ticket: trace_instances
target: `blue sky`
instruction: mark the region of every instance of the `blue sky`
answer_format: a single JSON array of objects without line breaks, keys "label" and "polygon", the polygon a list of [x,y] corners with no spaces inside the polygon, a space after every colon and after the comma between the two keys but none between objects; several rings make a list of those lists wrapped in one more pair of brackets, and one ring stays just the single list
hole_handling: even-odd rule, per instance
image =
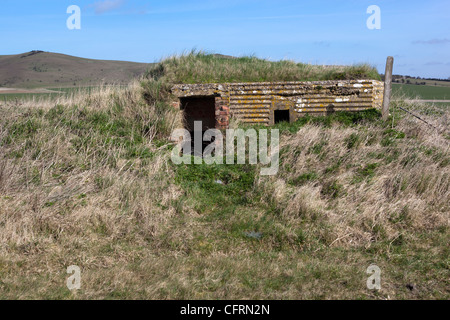
[{"label": "blue sky", "polygon": [[[147,0],[1,0],[0,21],[0,54],[16,54],[34,50],[41,50],[97,59],[124,60],[142,62],[154,62],[163,57],[197,48],[211,52],[237,56],[253,54],[259,57],[274,60],[285,59],[316,64],[339,64],[370,63],[383,72],[386,56],[391,55],[395,57],[394,73],[416,76],[450,78],[450,0],[409,1],[401,0],[278,0],[274,1],[256,0],[201,0],[190,1],[168,0],[163,1]],[[81,9],[81,30],[70,30],[66,27],[67,9],[71,5],[78,5]],[[381,8],[381,30],[369,30],[365,24],[370,15],[366,11],[371,4]]]}]

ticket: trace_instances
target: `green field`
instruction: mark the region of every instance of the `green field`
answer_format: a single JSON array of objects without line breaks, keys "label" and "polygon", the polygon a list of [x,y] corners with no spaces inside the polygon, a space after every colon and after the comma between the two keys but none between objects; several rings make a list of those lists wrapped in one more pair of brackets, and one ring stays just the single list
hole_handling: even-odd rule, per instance
[{"label": "green field", "polygon": [[29,100],[41,98],[50,98],[55,97],[61,95],[61,93],[9,93],[7,94],[0,94],[0,102],[4,101],[25,100]]},{"label": "green field", "polygon": [[5,101],[25,100],[54,98],[63,95],[67,95],[78,92],[89,92],[98,87],[92,86],[87,87],[82,87],[60,88],[45,88],[56,92],[52,93],[6,93],[0,94],[0,102]]},{"label": "green field", "polygon": [[[425,79],[410,79],[406,78],[405,80],[409,80],[411,83],[411,85],[415,85],[416,82],[423,83],[421,82],[425,82],[425,86],[429,86],[450,87],[450,81],[435,80]],[[395,82],[394,80],[393,83]],[[404,84],[403,82],[402,84]]]},{"label": "green field", "polygon": [[407,97],[413,99],[417,99],[415,98],[426,100],[450,100],[450,87],[426,86],[419,85],[397,84],[393,84],[393,94],[403,94]]}]

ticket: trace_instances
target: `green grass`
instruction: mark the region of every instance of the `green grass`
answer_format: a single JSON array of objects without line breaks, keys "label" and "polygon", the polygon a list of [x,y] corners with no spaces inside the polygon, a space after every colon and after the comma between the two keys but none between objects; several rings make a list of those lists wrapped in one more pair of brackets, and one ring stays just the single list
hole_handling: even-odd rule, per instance
[{"label": "green grass", "polygon": [[315,181],[318,177],[318,176],[316,172],[308,172],[303,174],[302,174],[292,179],[291,179],[290,183],[297,186],[300,186],[306,183],[311,181]]},{"label": "green grass", "polygon": [[450,87],[427,86],[417,85],[397,84],[393,84],[393,94],[405,94],[407,98],[414,99],[418,98],[425,100],[450,100]]},{"label": "green grass", "polygon": [[192,51],[191,53],[180,56],[170,57],[151,67],[147,75],[148,78],[159,79],[171,84],[182,83],[209,83],[232,82],[261,82],[294,81],[334,80],[357,79],[374,79],[379,80],[380,76],[374,67],[365,64],[342,67],[326,67],[315,65],[304,64],[286,60],[278,61],[270,61],[251,56],[236,58],[224,57],[200,52]]}]

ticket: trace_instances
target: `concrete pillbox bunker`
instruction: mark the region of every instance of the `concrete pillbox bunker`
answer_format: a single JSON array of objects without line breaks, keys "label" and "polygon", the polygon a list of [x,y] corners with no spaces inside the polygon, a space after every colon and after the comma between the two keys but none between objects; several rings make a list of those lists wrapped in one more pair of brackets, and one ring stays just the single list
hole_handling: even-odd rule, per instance
[{"label": "concrete pillbox bunker", "polygon": [[204,131],[211,128],[228,129],[230,117],[235,117],[244,123],[253,124],[272,125],[281,121],[293,122],[299,117],[307,114],[314,115],[326,115],[338,111],[348,111],[355,112],[375,108],[380,109],[382,104],[384,83],[376,80],[334,80],[330,81],[298,82],[275,82],[241,83],[183,84],[175,85],[171,92],[179,98],[179,107],[184,111],[186,128],[192,132],[194,121],[202,121]]}]

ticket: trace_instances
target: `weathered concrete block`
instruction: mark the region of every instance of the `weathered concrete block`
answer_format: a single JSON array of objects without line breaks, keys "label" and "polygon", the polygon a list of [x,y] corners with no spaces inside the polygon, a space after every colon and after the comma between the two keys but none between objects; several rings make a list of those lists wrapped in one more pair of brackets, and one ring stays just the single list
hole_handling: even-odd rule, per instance
[{"label": "weathered concrete block", "polygon": [[[216,127],[222,129],[228,125],[230,116],[238,118],[245,123],[256,123],[270,125],[277,122],[277,114],[283,114],[283,121],[287,116],[291,122],[305,114],[328,114],[338,111],[360,111],[372,108],[381,109],[384,86],[382,82],[374,80],[336,80],[334,81],[297,82],[253,83],[193,84],[183,84],[174,86],[172,91],[178,98],[191,98],[193,104],[197,98],[199,102],[196,106],[191,106],[194,118],[201,108],[213,108],[216,119]],[[213,97],[216,105],[207,107],[202,101],[202,97]],[[289,114],[279,112],[275,113],[275,110],[288,110]]]}]

